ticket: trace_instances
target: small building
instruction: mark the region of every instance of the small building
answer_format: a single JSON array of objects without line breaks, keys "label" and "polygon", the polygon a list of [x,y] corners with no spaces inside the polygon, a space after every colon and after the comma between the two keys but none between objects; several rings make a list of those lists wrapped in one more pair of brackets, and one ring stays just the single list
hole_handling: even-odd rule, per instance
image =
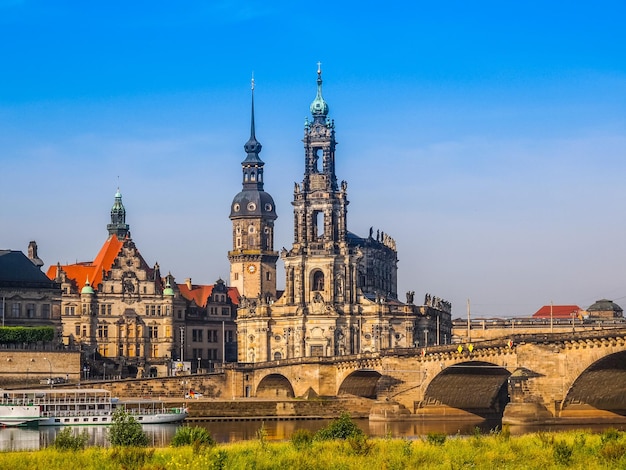
[{"label": "small building", "polygon": [[544,305],[536,312],[531,316],[534,318],[551,319],[564,319],[581,318],[583,311],[579,306],[575,305]]},{"label": "small building", "polygon": [[618,305],[611,300],[605,299],[600,299],[590,306],[586,311],[590,319],[612,319],[623,318],[623,309]]}]

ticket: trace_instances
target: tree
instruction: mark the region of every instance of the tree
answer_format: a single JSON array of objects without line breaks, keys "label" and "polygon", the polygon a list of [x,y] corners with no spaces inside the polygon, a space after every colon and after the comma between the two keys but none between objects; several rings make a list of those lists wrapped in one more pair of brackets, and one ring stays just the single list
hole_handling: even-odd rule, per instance
[{"label": "tree", "polygon": [[122,447],[145,447],[148,443],[148,438],[141,425],[132,415],[122,408],[117,408],[113,414],[112,423],[108,436],[111,445]]}]

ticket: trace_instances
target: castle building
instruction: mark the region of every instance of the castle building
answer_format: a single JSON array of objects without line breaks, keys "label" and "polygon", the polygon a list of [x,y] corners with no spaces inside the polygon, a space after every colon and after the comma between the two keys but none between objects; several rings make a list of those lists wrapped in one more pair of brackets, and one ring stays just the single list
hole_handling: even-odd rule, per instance
[{"label": "castle building", "polygon": [[[450,337],[451,326],[450,311],[446,303],[418,306],[413,305],[413,293],[407,293],[407,304],[397,299],[397,254],[395,241],[383,232],[370,229],[368,237],[361,238],[347,230],[347,181],[339,182],[335,172],[336,152],[335,123],[329,117],[329,108],[322,94],[322,73],[318,67],[317,80],[317,94],[310,107],[312,119],[304,122],[304,177],[302,182],[295,184],[292,204],[294,209],[293,227],[294,239],[291,249],[283,249],[281,255],[285,268],[285,291],[274,299],[275,288],[254,289],[263,279],[254,267],[252,256],[256,256],[265,271],[274,274],[276,258],[273,252],[251,251],[251,246],[240,246],[238,223],[245,221],[252,227],[269,227],[276,217],[273,204],[265,206],[267,213],[257,212],[239,216],[237,210],[246,199],[242,194],[253,194],[259,200],[272,201],[257,178],[254,187],[248,175],[261,170],[263,163],[257,158],[260,147],[254,136],[254,113],[252,119],[252,135],[246,146],[248,156],[244,162],[244,191],[236,196],[231,207],[234,246],[229,255],[231,263],[231,283],[242,285],[237,321],[239,361],[250,363],[311,356],[336,356],[379,351],[383,349],[433,344],[443,335]],[[252,238],[250,242],[261,243],[261,238]]]},{"label": "castle building", "polygon": [[179,335],[175,334],[180,326],[184,326],[186,301],[180,294],[172,276],[161,277],[159,265],[149,266],[137,248],[131,237],[121,194],[118,189],[111,212],[111,223],[106,226],[109,236],[93,261],[64,265],[50,266],[47,273],[48,277],[61,285],[62,294],[61,315],[64,342],[80,345],[90,363],[92,376],[101,373],[112,375],[166,375],[172,359],[176,359],[179,349]]}]

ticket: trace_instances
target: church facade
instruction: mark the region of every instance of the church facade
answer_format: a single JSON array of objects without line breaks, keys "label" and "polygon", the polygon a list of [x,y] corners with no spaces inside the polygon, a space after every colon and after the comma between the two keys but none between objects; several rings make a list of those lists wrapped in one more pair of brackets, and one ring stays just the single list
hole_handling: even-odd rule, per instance
[{"label": "church facade", "polygon": [[[231,264],[231,283],[238,281],[244,286],[260,286],[255,289],[242,289],[237,321],[239,362],[251,363],[311,356],[336,356],[374,352],[389,348],[405,348],[437,343],[444,335],[450,338],[451,325],[450,310],[446,304],[417,306],[413,304],[413,293],[407,293],[407,303],[399,302],[397,290],[397,254],[395,241],[383,232],[370,229],[368,237],[360,237],[347,230],[347,182],[338,180],[335,170],[336,155],[335,124],[329,117],[329,108],[322,94],[322,73],[318,68],[317,81],[317,94],[310,107],[312,118],[306,120],[304,130],[304,179],[293,187],[293,243],[291,249],[283,249],[280,254],[285,266],[285,290],[280,294],[275,287],[276,257],[271,244],[264,243],[260,235],[253,241],[261,248],[253,253],[260,262],[253,264],[253,257],[242,262],[235,252],[252,255],[251,246],[240,247],[237,235],[245,228],[239,228],[236,214],[243,200],[266,201],[265,212],[248,213],[246,220],[251,234],[253,227],[272,227],[276,216],[271,198],[257,181],[254,188],[246,178],[252,166],[259,175],[263,165],[258,157],[261,147],[254,136],[254,105],[252,109],[252,135],[245,148],[248,155],[243,164],[245,199],[238,193],[231,206],[234,245],[229,257]],[[234,272],[241,276],[233,279]]]}]

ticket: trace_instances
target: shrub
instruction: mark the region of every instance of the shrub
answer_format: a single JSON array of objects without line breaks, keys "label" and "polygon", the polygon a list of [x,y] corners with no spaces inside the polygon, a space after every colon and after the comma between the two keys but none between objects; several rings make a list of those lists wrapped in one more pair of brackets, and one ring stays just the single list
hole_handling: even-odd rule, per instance
[{"label": "shrub", "polygon": [[601,444],[606,444],[607,442],[620,440],[621,434],[617,429],[613,428],[608,428],[600,435]]},{"label": "shrub", "polygon": [[572,457],[573,451],[573,447],[569,445],[564,441],[555,441],[553,448],[553,456],[556,463],[562,465],[566,466],[570,464]]},{"label": "shrub", "polygon": [[369,454],[374,444],[368,440],[367,436],[362,433],[352,435],[347,438],[347,442],[355,455],[364,456]]},{"label": "shrub", "polygon": [[148,449],[137,447],[118,447],[113,449],[111,456],[111,459],[118,464],[120,468],[125,469],[143,468],[152,458],[155,450],[154,448]]},{"label": "shrub", "polygon": [[145,447],[148,443],[148,438],[146,434],[143,430],[140,423],[130,414],[122,408],[117,408],[113,415],[112,424],[109,430],[108,437],[110,442],[113,446],[126,447]]},{"label": "shrub", "polygon": [[4,343],[8,344],[15,343],[33,343],[41,341],[52,341],[55,336],[55,331],[53,327],[19,327],[0,327],[0,343]]},{"label": "shrub", "polygon": [[196,447],[207,447],[215,445],[215,441],[209,431],[201,427],[195,426],[182,426],[177,428],[176,432],[171,441],[171,446],[175,447],[186,446],[188,445]]},{"label": "shrub", "polygon": [[294,447],[298,450],[302,450],[310,447],[312,443],[313,439],[313,435],[310,430],[302,429],[298,429],[291,437],[291,442]]},{"label": "shrub", "polygon": [[349,414],[344,412],[340,416],[340,417],[334,420],[326,427],[317,432],[314,437],[317,440],[321,440],[346,439],[350,437],[364,434],[362,430],[353,422]]},{"label": "shrub", "polygon": [[445,433],[437,432],[432,432],[427,434],[427,442],[432,445],[443,445],[447,439],[447,435]]},{"label": "shrub", "polygon": [[71,428],[67,427],[58,432],[53,444],[56,449],[64,451],[74,451],[83,450],[88,442],[89,436],[86,430],[76,435]]},{"label": "shrub", "polygon": [[626,443],[613,440],[604,443],[599,449],[598,454],[605,459],[611,461],[617,461],[621,459],[626,453]]}]

